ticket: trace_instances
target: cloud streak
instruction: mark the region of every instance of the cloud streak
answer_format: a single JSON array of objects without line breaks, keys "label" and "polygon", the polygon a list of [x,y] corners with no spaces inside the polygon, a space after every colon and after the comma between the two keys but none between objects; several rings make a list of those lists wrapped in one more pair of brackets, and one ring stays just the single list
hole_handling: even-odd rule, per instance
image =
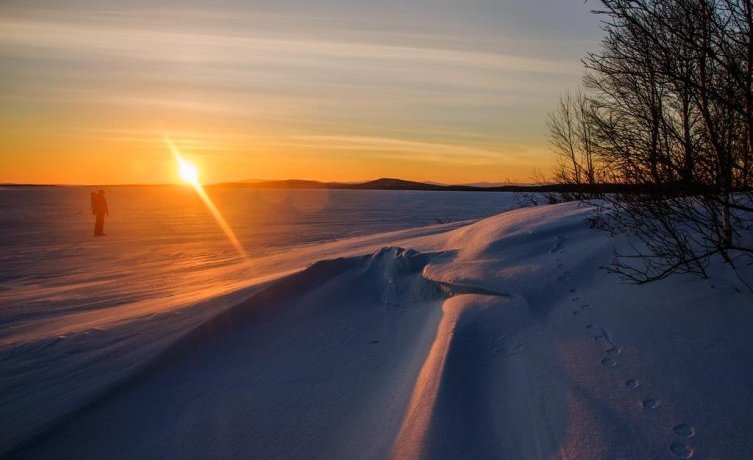
[{"label": "cloud streak", "polygon": [[[118,150],[143,149],[144,136],[156,127],[186,134],[185,143],[215,147],[224,152],[254,152],[263,157],[276,147],[291,157],[332,162],[347,151],[350,158],[362,158],[364,172],[381,160],[399,161],[402,156],[427,163],[482,164],[503,168],[505,164],[519,164],[527,155],[542,151],[544,116],[559,92],[578,81],[581,36],[561,36],[556,43],[544,36],[497,32],[493,26],[474,32],[476,17],[458,17],[462,4],[436,5],[418,0],[407,1],[402,17],[355,0],[343,3],[344,14],[327,8],[317,16],[296,1],[259,2],[258,13],[252,4],[230,2],[225,11],[208,10],[194,0],[183,7],[167,5],[141,13],[137,6],[111,10],[93,8],[86,2],[72,2],[73,14],[64,14],[56,2],[34,9],[16,1],[0,7],[1,116],[14,120],[0,135],[28,138],[34,130],[66,134],[67,141],[106,146],[119,144]],[[43,150],[38,141],[32,146],[19,141],[13,147]],[[520,7],[510,3],[505,11],[520,13]],[[559,52],[566,42],[570,53]],[[0,151],[6,157],[18,152]]]}]

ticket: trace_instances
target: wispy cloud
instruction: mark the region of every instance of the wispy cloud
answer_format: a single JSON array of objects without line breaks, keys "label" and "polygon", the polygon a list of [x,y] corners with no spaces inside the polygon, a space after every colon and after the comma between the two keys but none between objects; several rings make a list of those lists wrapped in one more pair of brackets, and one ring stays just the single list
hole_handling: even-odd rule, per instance
[{"label": "wispy cloud", "polygon": [[35,49],[61,52],[80,57],[100,57],[107,56],[164,62],[220,64],[279,64],[316,66],[326,66],[339,61],[358,61],[431,64],[503,71],[556,74],[573,74],[579,71],[579,63],[555,57],[548,59],[534,58],[521,54],[476,52],[464,50],[378,44],[372,43],[317,40],[273,39],[243,35],[229,35],[115,27],[103,27],[87,23],[50,22],[21,19],[0,19],[0,42],[6,54],[20,53],[25,54]]},{"label": "wispy cloud", "polygon": [[[0,133],[16,137],[40,130],[135,146],[148,145],[155,126],[187,134],[184,138],[199,151],[243,152],[282,149],[290,155],[332,159],[345,153],[363,159],[364,170],[383,159],[479,165],[519,164],[542,150],[544,117],[560,90],[579,81],[580,65],[577,58],[583,36],[562,36],[553,41],[548,33],[524,33],[511,22],[495,24],[496,19],[471,14],[477,0],[439,4],[426,0],[386,0],[401,13],[355,0],[313,8],[297,0],[278,2],[230,2],[225,9],[209,8],[199,0],[190,0],[180,7],[146,2],[105,7],[83,0],[72,0],[67,15],[58,2],[41,0],[33,6],[17,1],[0,6],[0,102],[0,115],[15,122]],[[518,15],[526,12],[525,6],[506,0],[494,7]]]},{"label": "wispy cloud", "polygon": [[288,141],[276,144],[280,146],[330,151],[367,152],[383,158],[405,158],[408,154],[412,160],[449,162],[467,164],[488,164],[520,157],[525,148],[521,146],[500,146],[495,150],[465,145],[430,142],[424,142],[398,138],[375,137],[369,136],[345,136],[324,135],[320,136],[294,136]]}]

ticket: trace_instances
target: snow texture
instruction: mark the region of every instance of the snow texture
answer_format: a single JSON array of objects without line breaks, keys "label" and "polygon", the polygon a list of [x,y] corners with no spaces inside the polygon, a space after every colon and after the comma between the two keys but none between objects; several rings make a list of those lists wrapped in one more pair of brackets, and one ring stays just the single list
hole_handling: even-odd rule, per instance
[{"label": "snow texture", "polygon": [[23,322],[2,336],[2,448],[13,458],[293,458],[426,459],[475,458],[562,459],[749,458],[753,455],[753,389],[753,302],[726,265],[715,261],[708,280],[680,276],[643,286],[626,284],[601,269],[627,241],[597,232],[586,225],[590,209],[572,203],[510,211],[481,221],[423,227],[308,246],[257,260],[253,268],[223,265],[207,275],[229,280],[216,292],[203,292],[188,309],[143,307],[147,317],[137,319],[129,312],[80,311],[56,321]]}]

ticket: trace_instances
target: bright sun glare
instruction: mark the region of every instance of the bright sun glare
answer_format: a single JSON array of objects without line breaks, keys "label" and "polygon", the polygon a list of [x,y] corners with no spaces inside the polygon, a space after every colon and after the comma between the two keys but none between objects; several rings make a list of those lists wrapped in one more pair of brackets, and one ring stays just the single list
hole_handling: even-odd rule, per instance
[{"label": "bright sun glare", "polygon": [[178,172],[180,177],[186,182],[192,185],[196,192],[204,203],[220,227],[241,256],[247,259],[247,254],[237,237],[220,212],[199,181],[199,174],[197,168],[183,158],[181,153],[169,139],[165,138],[165,142],[178,164]]},{"label": "bright sun glare", "polygon": [[182,179],[187,182],[194,185],[198,184],[198,171],[196,167],[181,158],[178,159],[179,165],[179,174]]}]

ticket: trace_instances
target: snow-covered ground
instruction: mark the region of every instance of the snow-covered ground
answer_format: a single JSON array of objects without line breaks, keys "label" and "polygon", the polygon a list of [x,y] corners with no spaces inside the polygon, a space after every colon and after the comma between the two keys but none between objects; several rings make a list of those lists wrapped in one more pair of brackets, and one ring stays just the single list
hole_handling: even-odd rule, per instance
[{"label": "snow-covered ground", "polygon": [[0,454],[96,398],[116,382],[139,371],[179,337],[216,314],[246,298],[266,282],[338,254],[350,255],[368,253],[402,238],[436,233],[464,225],[462,221],[491,215],[517,206],[518,198],[508,193],[470,193],[362,191],[211,189],[209,193],[249,253],[248,261],[240,258],[191,187],[113,187],[106,190],[111,212],[106,224],[107,238],[92,238],[93,219],[89,211],[89,187],[0,188],[0,436]]},{"label": "snow-covered ground", "polygon": [[[645,286],[628,285],[601,269],[626,242],[588,228],[585,220],[590,210],[575,203],[515,210],[476,222],[437,225],[319,243],[255,258],[251,266],[222,264],[198,273],[176,289],[175,298],[147,299],[140,316],[115,308],[73,312],[19,323],[3,333],[0,404],[3,446],[19,458],[414,458],[615,459],[698,458],[741,459],[753,456],[753,333],[753,297],[739,287],[739,280],[722,263],[711,268],[712,279],[676,277]],[[198,289],[189,307],[174,308],[186,296]],[[201,291],[204,279],[229,281]]]}]

